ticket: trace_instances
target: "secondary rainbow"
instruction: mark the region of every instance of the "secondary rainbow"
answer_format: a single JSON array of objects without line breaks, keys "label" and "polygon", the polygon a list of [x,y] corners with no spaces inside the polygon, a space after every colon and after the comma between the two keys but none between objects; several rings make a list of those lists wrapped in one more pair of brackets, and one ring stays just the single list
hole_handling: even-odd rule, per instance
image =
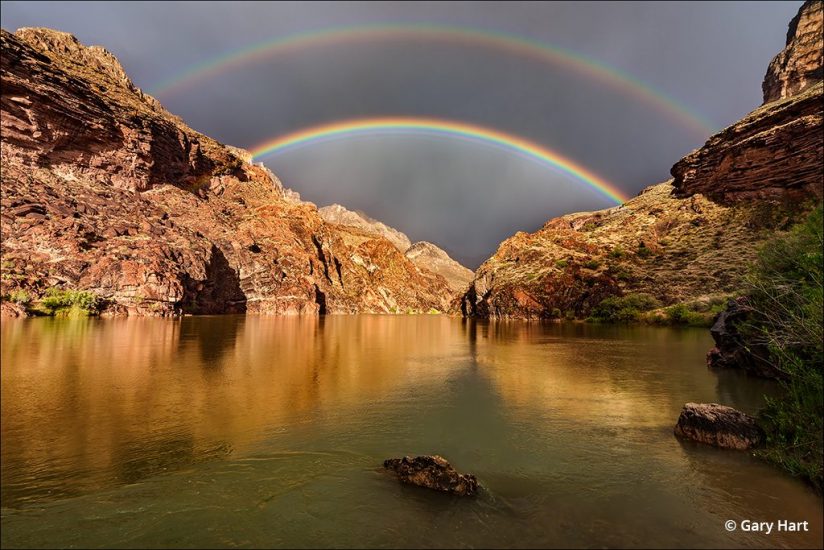
[{"label": "secondary rainbow", "polygon": [[715,124],[648,84],[628,74],[597,60],[569,50],[532,39],[497,31],[449,26],[418,24],[377,24],[373,25],[327,29],[298,33],[254,44],[201,62],[153,87],[149,92],[161,96],[177,92],[202,79],[218,75],[233,68],[264,59],[306,49],[350,43],[393,40],[413,40],[426,43],[449,42],[501,51],[566,68],[596,80],[648,104],[704,137],[716,128]]},{"label": "secondary rainbow", "polygon": [[588,185],[619,205],[628,199],[615,185],[566,157],[544,146],[524,138],[492,129],[468,123],[442,119],[419,117],[377,117],[345,120],[314,126],[283,135],[263,143],[252,149],[253,158],[259,161],[262,157],[284,151],[288,148],[300,145],[363,134],[376,134],[384,132],[415,132],[468,139],[516,152],[554,167]]}]

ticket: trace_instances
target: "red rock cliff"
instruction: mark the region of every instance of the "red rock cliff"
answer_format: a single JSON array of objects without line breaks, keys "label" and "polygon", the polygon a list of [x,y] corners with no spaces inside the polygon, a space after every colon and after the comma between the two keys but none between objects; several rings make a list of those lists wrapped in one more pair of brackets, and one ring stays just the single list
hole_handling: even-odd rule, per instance
[{"label": "red rock cliff", "polygon": [[251,164],[251,155],[194,131],[133,85],[115,58],[101,47],[85,47],[70,35],[46,29],[22,29],[13,35],[2,30],[2,117],[2,194],[0,204],[2,267],[0,294],[35,298],[51,287],[90,290],[106,300],[107,312],[152,315],[237,312],[286,313],[405,312],[446,308],[452,296],[445,279],[415,265],[385,239],[325,223],[311,203],[301,202],[261,165]]},{"label": "red rock cliff", "polygon": [[824,79],[824,68],[822,62],[822,24],[824,4],[821,0],[809,0],[804,3],[790,23],[787,35],[786,46],[770,63],[762,85],[764,104],[794,95]]},{"label": "red rock cliff", "polygon": [[688,155],[672,167],[676,194],[683,196],[701,193],[724,203],[753,199],[798,201],[810,196],[822,198],[824,150],[822,87],[822,69],[824,13],[821,0],[805,2],[790,24],[786,47],[770,64],[763,85],[765,103],[738,122],[711,137],[702,148]]}]

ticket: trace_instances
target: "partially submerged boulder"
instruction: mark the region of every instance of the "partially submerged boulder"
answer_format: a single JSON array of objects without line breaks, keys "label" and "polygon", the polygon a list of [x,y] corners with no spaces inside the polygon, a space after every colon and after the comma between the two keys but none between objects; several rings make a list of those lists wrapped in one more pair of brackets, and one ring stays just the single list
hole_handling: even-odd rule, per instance
[{"label": "partially submerged boulder", "polygon": [[401,482],[420,486],[439,491],[452,493],[462,496],[471,496],[477,492],[478,484],[476,477],[471,474],[462,474],[456,471],[444,457],[436,455],[426,455],[422,456],[386,459],[383,464],[386,469],[394,471]]},{"label": "partially submerged boulder", "polygon": [[719,447],[743,450],[759,445],[762,441],[764,436],[763,430],[757,425],[755,418],[734,408],[713,403],[706,404],[686,403],[683,408],[677,422],[674,432],[678,436]]}]

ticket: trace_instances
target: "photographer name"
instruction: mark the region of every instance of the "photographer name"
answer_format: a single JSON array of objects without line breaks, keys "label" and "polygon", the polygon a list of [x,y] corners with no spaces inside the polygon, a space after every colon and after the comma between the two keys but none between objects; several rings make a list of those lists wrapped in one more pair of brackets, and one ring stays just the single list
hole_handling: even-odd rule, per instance
[{"label": "photographer name", "polygon": [[762,522],[747,520],[740,521],[740,530],[748,532],[762,532],[766,534],[771,534],[774,530],[777,532],[809,532],[809,521],[797,521],[779,520],[776,522]]}]

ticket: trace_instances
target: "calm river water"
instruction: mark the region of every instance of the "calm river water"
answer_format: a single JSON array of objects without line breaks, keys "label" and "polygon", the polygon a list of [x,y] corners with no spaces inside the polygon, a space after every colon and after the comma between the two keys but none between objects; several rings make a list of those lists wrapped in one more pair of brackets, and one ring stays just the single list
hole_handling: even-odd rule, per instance
[{"label": "calm river water", "polygon": [[[754,413],[773,385],[733,373],[712,373],[704,367],[704,355],[712,343],[707,331],[519,322],[476,322],[442,316],[333,316],[322,318],[229,316],[174,319],[67,320],[39,319],[2,322],[2,547],[10,547],[610,547],[820,547],[822,543],[822,500],[799,482],[741,452],[719,450],[676,440],[671,431],[682,405],[687,401],[720,402]],[[380,469],[387,457],[438,453],[460,470],[475,473],[484,489],[476,499],[462,499],[402,485]],[[728,519],[810,521],[808,533],[749,533],[724,529]]]}]

